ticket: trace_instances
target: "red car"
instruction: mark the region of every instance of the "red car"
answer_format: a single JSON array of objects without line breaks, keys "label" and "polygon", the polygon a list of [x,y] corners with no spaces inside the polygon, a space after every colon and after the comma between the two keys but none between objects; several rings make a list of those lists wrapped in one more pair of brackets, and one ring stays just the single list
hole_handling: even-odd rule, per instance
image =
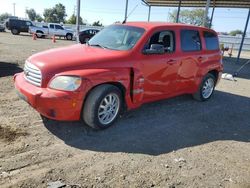
[{"label": "red car", "polygon": [[219,48],[218,38],[215,31],[205,28],[182,24],[141,22],[131,22],[124,24],[118,24],[112,25],[102,30],[89,41],[87,45],[78,44],[67,47],[50,50],[36,54],[28,58],[25,64],[24,72],[14,75],[15,86],[20,97],[26,101],[40,113],[44,117],[56,120],[78,120],[83,119],[85,123],[94,128],[99,129],[103,129],[109,127],[115,121],[122,109],[133,109],[138,107],[142,104],[183,94],[192,94],[194,98],[200,101],[204,101],[209,99],[213,93],[215,85],[219,81],[223,69],[221,52]]}]

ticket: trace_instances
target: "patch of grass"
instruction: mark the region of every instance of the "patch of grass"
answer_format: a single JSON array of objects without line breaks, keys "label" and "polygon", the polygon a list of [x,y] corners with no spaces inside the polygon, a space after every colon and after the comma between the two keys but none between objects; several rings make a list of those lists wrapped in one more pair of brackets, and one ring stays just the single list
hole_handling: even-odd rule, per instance
[{"label": "patch of grass", "polygon": [[4,127],[0,125],[0,140],[2,140],[6,142],[11,142],[15,141],[18,137],[23,136],[27,136],[28,134],[28,133],[20,131],[21,130],[10,128],[12,127]]}]

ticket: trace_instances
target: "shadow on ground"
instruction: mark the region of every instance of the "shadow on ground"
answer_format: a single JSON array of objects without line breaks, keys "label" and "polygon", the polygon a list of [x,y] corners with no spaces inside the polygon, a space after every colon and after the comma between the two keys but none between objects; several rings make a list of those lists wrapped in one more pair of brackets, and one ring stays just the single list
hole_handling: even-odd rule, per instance
[{"label": "shadow on ground", "polygon": [[228,73],[234,75],[235,72],[237,72],[237,75],[236,80],[238,76],[240,78],[250,79],[250,59],[240,59],[239,63],[238,61],[237,63],[237,58],[232,58],[226,57],[223,59],[224,67],[224,73]]},{"label": "shadow on ground", "polygon": [[18,66],[18,64],[11,63],[5,62],[0,62],[0,78],[3,77],[7,76],[11,76],[15,74],[23,71],[23,69]]},{"label": "shadow on ground", "polygon": [[216,91],[213,97],[208,101],[203,103],[194,101],[188,96],[183,96],[150,104],[145,105],[137,110],[128,112],[112,127],[104,131],[94,131],[84,126],[79,122],[60,122],[50,120],[44,124],[48,130],[56,136],[64,141],[67,145],[84,150],[100,151],[105,152],[117,152],[136,153],[154,155],[159,155],[183,148],[200,145],[220,140],[233,140],[237,141],[250,142],[250,98],[240,96],[222,92]]}]

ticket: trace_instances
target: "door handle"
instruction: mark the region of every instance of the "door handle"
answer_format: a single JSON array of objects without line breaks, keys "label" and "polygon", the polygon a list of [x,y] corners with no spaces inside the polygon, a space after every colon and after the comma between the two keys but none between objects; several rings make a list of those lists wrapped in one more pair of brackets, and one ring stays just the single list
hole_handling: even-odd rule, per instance
[{"label": "door handle", "polygon": [[172,59],[171,59],[166,62],[166,63],[170,65],[172,65],[176,63],[176,60]]}]

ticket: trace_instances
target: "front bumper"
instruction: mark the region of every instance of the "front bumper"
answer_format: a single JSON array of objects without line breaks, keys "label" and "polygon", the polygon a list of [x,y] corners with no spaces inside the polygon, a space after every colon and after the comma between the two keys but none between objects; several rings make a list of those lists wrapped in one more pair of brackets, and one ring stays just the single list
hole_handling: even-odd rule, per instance
[{"label": "front bumper", "polygon": [[83,92],[71,92],[55,90],[48,88],[41,88],[33,85],[27,82],[24,77],[24,73],[19,73],[14,76],[15,87],[19,97],[24,100],[28,103],[41,114],[46,117],[52,119],[57,120],[61,120],[70,121],[79,120],[81,116],[81,111],[83,103]]}]

